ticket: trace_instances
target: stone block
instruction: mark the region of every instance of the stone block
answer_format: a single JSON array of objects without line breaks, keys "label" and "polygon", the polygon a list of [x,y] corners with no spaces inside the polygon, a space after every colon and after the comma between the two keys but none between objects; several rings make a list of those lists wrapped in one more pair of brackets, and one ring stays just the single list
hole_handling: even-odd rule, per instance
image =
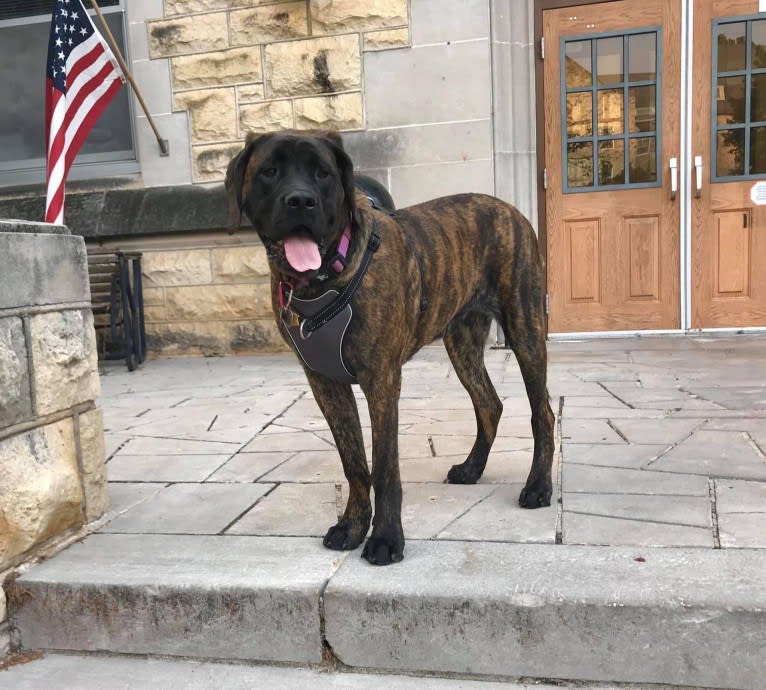
[{"label": "stone block", "polygon": [[419,0],[411,4],[412,45],[431,44],[450,41],[473,40],[480,38],[488,38],[490,34],[490,14],[488,0]]},{"label": "stone block", "polygon": [[266,46],[264,50],[264,79],[266,97],[292,96],[337,92],[361,88],[361,65],[359,36],[355,34],[315,38],[304,40],[276,43]]},{"label": "stone block", "polygon": [[227,13],[222,11],[191,16],[177,17],[155,21],[147,22],[149,37],[149,52],[151,59],[164,58],[198,52],[220,51],[229,47]]},{"label": "stone block", "polygon": [[356,92],[330,96],[326,96],[298,99],[294,100],[295,114],[295,126],[299,129],[323,129],[340,130],[363,129],[363,105],[361,92]]},{"label": "stone block", "polygon": [[237,94],[238,102],[240,105],[262,100],[264,97],[264,89],[263,84],[249,84],[245,85],[241,85],[237,87]]},{"label": "stone block", "polygon": [[79,415],[80,453],[80,462],[85,503],[85,516],[87,523],[95,520],[103,515],[109,503],[105,457],[105,450],[103,420],[103,413],[99,407]]},{"label": "stone block", "polygon": [[90,301],[85,245],[82,238],[71,235],[23,232],[0,232],[0,256],[2,260],[2,279],[0,283],[0,309],[6,309],[71,302]]},{"label": "stone block", "polygon": [[251,284],[233,284],[229,285],[216,285],[181,287],[167,287],[166,292],[168,319],[173,320],[189,320],[194,321],[217,320],[241,320],[268,316],[272,315],[270,292],[267,287]]},{"label": "stone block", "polygon": [[[0,581],[0,624],[4,621],[7,615],[7,610],[5,590],[4,591],[2,579]],[[0,642],[0,659],[3,656],[1,644]]]},{"label": "stone block", "polygon": [[185,354],[221,355],[235,353],[268,352],[285,351],[287,346],[279,334],[273,318],[238,321],[193,322],[189,321],[158,324],[147,324],[147,333],[149,353],[170,356]]},{"label": "stone block", "polygon": [[[215,283],[227,283],[250,282],[254,280],[267,278],[270,274],[268,263],[264,247],[260,245],[212,249],[213,273]],[[268,294],[268,289],[265,285],[262,290]]]},{"label": "stone block", "polygon": [[159,287],[147,287],[143,286],[142,289],[144,304],[145,307],[164,306],[165,303],[164,292],[163,288]]},{"label": "stone block", "polygon": [[239,142],[227,144],[192,146],[192,175],[194,182],[211,182],[224,180],[227,167],[232,157],[241,150],[243,144]]},{"label": "stone block", "polygon": [[171,60],[174,89],[194,89],[211,86],[218,86],[246,82],[259,82],[262,78],[261,69],[260,50],[256,48],[240,48],[216,52],[177,57]]},{"label": "stone block", "polygon": [[24,574],[16,583],[32,592],[18,611],[21,642],[25,649],[96,649],[109,652],[310,663],[322,661],[319,606],[323,587],[346,555],[326,550],[318,540],[211,536],[96,534]]},{"label": "stone block", "polygon": [[406,25],[408,21],[408,5],[407,0],[371,0],[361,3],[356,0],[311,0],[311,15],[312,31],[314,35],[338,33],[352,31],[364,30]]},{"label": "stone block", "polygon": [[468,192],[493,194],[493,172],[491,160],[475,160],[462,162],[392,168],[390,172],[391,187],[389,191],[396,202],[397,207],[403,207],[450,194]]},{"label": "stone block", "polygon": [[[478,41],[423,46],[404,51],[365,52],[364,63],[365,74],[376,77],[365,82],[365,96],[368,128],[374,128],[465,120],[489,119],[491,115],[490,52],[488,41]],[[407,94],[407,107],[403,109],[399,100],[391,94]]]},{"label": "stone block", "polygon": [[198,285],[212,282],[210,251],[206,249],[195,249],[191,250],[180,250],[153,252],[144,252],[142,258],[142,273],[145,291],[150,286]]},{"label": "stone block", "polygon": [[[139,159],[143,161],[142,170],[142,179],[147,189],[161,189],[176,185],[190,185],[192,174],[191,162],[188,154],[189,148],[189,127],[187,112],[171,113],[155,114],[153,118],[163,138],[168,140],[170,156],[158,156],[159,147],[156,138],[146,117],[137,114],[136,121],[136,142]],[[92,233],[92,220],[85,215],[86,224],[80,226],[91,230],[92,236],[98,233]],[[147,233],[146,227],[142,227],[141,234]],[[106,231],[106,227],[102,225],[99,230]]]},{"label": "stone block", "polygon": [[167,308],[163,305],[158,306],[146,306],[144,309],[144,314],[145,322],[158,322],[167,320]]},{"label": "stone block", "polygon": [[396,29],[368,32],[363,35],[363,51],[375,51],[406,47],[410,44],[409,32],[407,28]]},{"label": "stone block", "polygon": [[224,140],[229,140],[237,138],[235,93],[232,87],[222,89],[207,89],[184,92],[174,95],[174,109],[179,110],[188,110],[191,122],[192,143],[197,143]]},{"label": "stone block", "polygon": [[164,0],[165,16],[185,14],[191,14],[226,9],[229,4],[228,0]]},{"label": "stone block", "polygon": [[97,352],[93,316],[91,310],[72,310],[34,315],[30,319],[30,330],[36,411],[39,416],[66,409],[80,403],[94,400],[100,395],[100,385],[97,366]]},{"label": "stone block", "polygon": [[278,100],[261,103],[244,105],[240,107],[239,117],[240,131],[243,135],[249,132],[267,132],[294,127],[292,100]]},{"label": "stone block", "polygon": [[7,438],[0,441],[0,508],[0,570],[36,545],[71,528],[79,527],[83,521],[82,502],[83,498],[79,475],[72,419],[68,418],[58,422]]},{"label": "stone block", "polygon": [[235,46],[242,45],[252,46],[260,44],[303,37],[308,35],[308,24],[306,2],[288,2],[272,5],[230,11],[231,44]]},{"label": "stone block", "polygon": [[14,317],[0,319],[0,428],[6,427],[29,418],[32,414],[30,382],[22,319]]}]

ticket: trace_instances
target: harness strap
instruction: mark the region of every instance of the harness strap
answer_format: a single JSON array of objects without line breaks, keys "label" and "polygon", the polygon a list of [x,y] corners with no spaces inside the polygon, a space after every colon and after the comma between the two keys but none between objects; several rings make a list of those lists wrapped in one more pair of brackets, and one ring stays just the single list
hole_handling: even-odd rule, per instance
[{"label": "harness strap", "polygon": [[312,332],[321,327],[344,309],[351,301],[370,265],[373,255],[380,246],[380,238],[376,232],[376,224],[373,218],[373,225],[372,232],[359,269],[338,295],[335,300],[314,315],[302,321],[300,330],[302,338],[308,338]]}]

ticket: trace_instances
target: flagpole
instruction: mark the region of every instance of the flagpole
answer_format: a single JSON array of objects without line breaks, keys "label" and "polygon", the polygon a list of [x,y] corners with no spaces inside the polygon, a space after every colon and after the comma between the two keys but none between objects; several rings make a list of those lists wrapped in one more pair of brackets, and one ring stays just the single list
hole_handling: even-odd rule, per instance
[{"label": "flagpole", "polygon": [[146,116],[155,136],[159,146],[161,156],[169,156],[169,145],[167,139],[163,139],[160,134],[137,86],[120,51],[116,41],[109,28],[98,4],[96,0],[90,0],[90,3],[95,11],[103,27],[115,56],[126,78],[132,87],[137,98]]}]

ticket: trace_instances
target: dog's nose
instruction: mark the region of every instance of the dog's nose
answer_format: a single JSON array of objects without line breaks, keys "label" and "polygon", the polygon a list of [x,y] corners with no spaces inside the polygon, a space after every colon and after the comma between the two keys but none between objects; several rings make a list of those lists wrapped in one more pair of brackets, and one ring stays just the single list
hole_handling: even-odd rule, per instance
[{"label": "dog's nose", "polygon": [[289,193],[284,198],[284,204],[290,209],[312,211],[318,205],[318,198],[310,192],[301,190],[297,190]]}]

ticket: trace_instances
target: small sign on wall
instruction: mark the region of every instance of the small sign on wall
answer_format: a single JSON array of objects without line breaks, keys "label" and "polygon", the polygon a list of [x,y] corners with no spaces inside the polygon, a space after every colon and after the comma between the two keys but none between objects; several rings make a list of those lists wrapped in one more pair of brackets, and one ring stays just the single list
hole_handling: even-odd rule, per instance
[{"label": "small sign on wall", "polygon": [[750,196],[753,203],[758,206],[762,205],[766,205],[766,180],[757,182],[752,186]]},{"label": "small sign on wall", "polygon": [[761,12],[766,12],[766,0],[759,0],[759,7],[758,11]]}]

